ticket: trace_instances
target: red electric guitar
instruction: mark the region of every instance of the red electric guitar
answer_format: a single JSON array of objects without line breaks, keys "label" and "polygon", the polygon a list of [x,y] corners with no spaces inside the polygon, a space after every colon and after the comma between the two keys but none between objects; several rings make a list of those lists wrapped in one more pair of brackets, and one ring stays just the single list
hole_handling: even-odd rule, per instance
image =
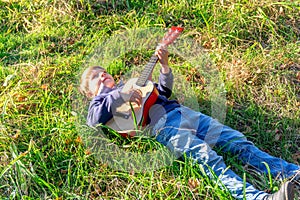
[{"label": "red electric guitar", "polygon": [[[122,134],[129,134],[134,132],[137,130],[137,126],[145,126],[148,119],[148,114],[151,107],[156,101],[158,97],[158,91],[154,85],[149,79],[156,64],[159,58],[154,53],[151,57],[149,62],[146,64],[145,68],[141,74],[139,78],[133,78],[128,80],[124,86],[121,92],[125,92],[133,88],[138,89],[142,92],[142,102],[140,106],[135,103],[131,103],[127,102],[123,104],[116,109],[116,113],[111,120],[106,123],[106,127],[107,126],[113,129]],[[159,45],[167,46],[174,42],[183,30],[183,27],[178,27],[173,26],[169,30],[165,35]]]}]

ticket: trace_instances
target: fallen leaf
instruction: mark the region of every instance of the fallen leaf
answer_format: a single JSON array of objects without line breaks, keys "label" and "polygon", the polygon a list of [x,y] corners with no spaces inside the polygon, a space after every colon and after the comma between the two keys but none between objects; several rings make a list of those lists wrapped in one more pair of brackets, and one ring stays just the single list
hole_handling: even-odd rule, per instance
[{"label": "fallen leaf", "polygon": [[43,84],[42,86],[41,84],[41,89],[46,90],[47,90],[48,86],[47,84]]},{"label": "fallen leaf", "polygon": [[188,181],[188,184],[191,189],[193,189],[197,188],[200,184],[199,180],[197,179],[190,178]]},{"label": "fallen leaf", "polygon": [[297,72],[296,76],[297,80],[299,80],[300,82],[300,72]]},{"label": "fallen leaf", "polygon": [[90,155],[91,153],[91,151],[90,150],[86,150],[85,153],[86,155]]},{"label": "fallen leaf", "polygon": [[21,132],[22,131],[18,129],[14,131],[16,132],[15,135],[12,136],[12,140],[13,138],[14,140],[19,138]]},{"label": "fallen leaf", "polygon": [[295,152],[297,153],[293,154],[293,156],[292,156],[294,160],[300,159],[300,152]]},{"label": "fallen leaf", "polygon": [[78,143],[82,144],[83,142],[81,137],[79,135],[75,140],[76,143]]},{"label": "fallen leaf", "polygon": [[275,137],[275,141],[279,141],[281,139],[281,135],[280,134],[276,134]]}]

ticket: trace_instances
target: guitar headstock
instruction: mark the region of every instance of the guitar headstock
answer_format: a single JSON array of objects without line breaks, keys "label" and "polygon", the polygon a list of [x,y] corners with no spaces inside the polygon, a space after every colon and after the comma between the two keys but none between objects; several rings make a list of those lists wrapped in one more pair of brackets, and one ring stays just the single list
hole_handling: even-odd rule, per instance
[{"label": "guitar headstock", "polygon": [[172,26],[165,35],[160,43],[160,45],[165,46],[167,46],[173,43],[176,39],[182,32],[185,29],[182,27]]}]

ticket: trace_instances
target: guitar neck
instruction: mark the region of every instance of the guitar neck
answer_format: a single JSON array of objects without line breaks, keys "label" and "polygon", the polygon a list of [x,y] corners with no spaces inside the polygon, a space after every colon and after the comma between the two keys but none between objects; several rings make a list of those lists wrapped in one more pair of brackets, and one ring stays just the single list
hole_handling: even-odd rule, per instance
[{"label": "guitar neck", "polygon": [[158,58],[155,54],[155,52],[151,57],[149,61],[146,65],[143,71],[137,81],[136,84],[141,87],[146,85],[147,80],[148,80],[151,75],[154,68],[158,60]]},{"label": "guitar neck", "polygon": [[[138,86],[142,87],[146,85],[146,83],[151,75],[154,68],[158,60],[158,58],[155,54],[155,53],[151,56],[150,60],[145,67],[141,75],[138,79],[136,83]],[[158,45],[167,46],[175,41],[174,40],[179,36],[179,35],[183,30],[183,28],[182,27],[178,27],[172,26],[169,30],[165,35],[163,39]]]}]

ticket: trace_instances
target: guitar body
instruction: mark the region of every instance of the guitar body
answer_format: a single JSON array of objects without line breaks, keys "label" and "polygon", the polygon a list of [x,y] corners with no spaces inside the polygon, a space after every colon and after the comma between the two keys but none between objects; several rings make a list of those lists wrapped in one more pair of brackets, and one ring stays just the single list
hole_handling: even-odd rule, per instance
[{"label": "guitar body", "polygon": [[[124,86],[121,92],[126,92],[133,88],[134,89],[139,89],[142,93],[142,102],[139,107],[136,103],[132,103],[132,108],[129,102],[126,102],[117,108],[116,109],[116,113],[111,120],[106,123],[106,125],[120,133],[128,133],[132,132],[136,130],[134,117],[136,118],[137,125],[142,126],[146,125],[148,118],[148,114],[151,107],[156,101],[158,97],[158,91],[154,85],[151,81],[147,81],[144,86],[138,86],[136,83],[139,78],[133,78],[129,80]],[[134,115],[133,114],[134,111]]]}]

